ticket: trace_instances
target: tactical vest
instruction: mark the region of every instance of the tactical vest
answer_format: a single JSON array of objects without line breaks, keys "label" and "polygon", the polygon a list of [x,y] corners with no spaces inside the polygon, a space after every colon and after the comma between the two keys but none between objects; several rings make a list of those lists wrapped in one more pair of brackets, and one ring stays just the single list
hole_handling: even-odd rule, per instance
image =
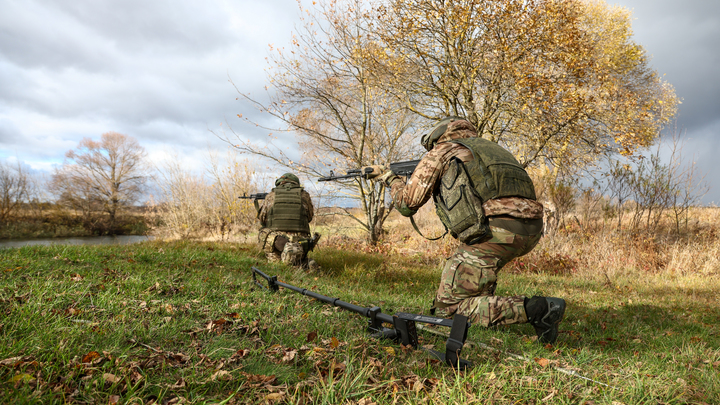
[{"label": "tactical vest", "polygon": [[307,213],[302,203],[302,194],[303,188],[299,186],[283,185],[272,190],[274,193],[274,201],[273,206],[269,209],[266,220],[266,227],[276,231],[287,232],[299,232],[310,233],[310,230]]},{"label": "tactical vest", "polygon": [[490,237],[491,232],[482,207],[483,202],[492,199],[504,197],[521,197],[536,200],[533,182],[526,172],[510,152],[493,142],[480,138],[466,138],[449,141],[463,145],[471,151],[474,157],[473,161],[463,163],[460,159],[454,158],[442,178],[439,187],[433,194],[437,214],[442,222],[452,235],[463,243],[470,244],[478,243]]}]

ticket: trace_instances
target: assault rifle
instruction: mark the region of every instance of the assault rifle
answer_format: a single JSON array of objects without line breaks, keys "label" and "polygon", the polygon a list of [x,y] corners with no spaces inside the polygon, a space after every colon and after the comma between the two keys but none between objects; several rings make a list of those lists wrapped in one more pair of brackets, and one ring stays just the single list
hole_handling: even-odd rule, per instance
[{"label": "assault rifle", "polygon": [[237,197],[240,199],[248,199],[252,200],[255,208],[258,213],[260,212],[260,206],[258,202],[258,200],[264,200],[268,194],[269,193],[253,193],[255,194],[250,194],[249,196],[245,194],[242,196]]},{"label": "assault rifle", "polygon": [[[372,169],[369,168],[361,169],[353,169],[347,170],[347,174],[343,175],[335,175],[331,169],[329,176],[319,178],[318,181],[326,181],[339,180],[362,177],[366,179],[368,174],[372,173]],[[396,175],[406,177],[411,175],[420,161],[418,158],[418,160],[414,160],[391,163],[388,168]]]},{"label": "assault rifle", "polygon": [[[368,331],[372,337],[389,339],[417,349],[419,347],[416,324],[418,322],[451,328],[447,342],[445,354],[433,350],[423,348],[436,358],[454,368],[464,369],[471,366],[470,362],[460,358],[460,353],[464,345],[470,324],[465,316],[456,314],[452,319],[440,318],[429,316],[409,313],[399,312],[392,316],[381,312],[380,308],[376,306],[370,307],[362,307],[342,301],[337,298],[331,298],[311,291],[278,281],[277,276],[269,276],[255,267],[251,267],[253,282],[262,288],[276,293],[282,287],[361,315],[368,318]],[[268,287],[258,281],[257,275],[266,280]]]},{"label": "assault rifle", "polygon": [[240,199],[263,200],[266,198],[266,197],[268,193],[252,193],[254,194],[250,194],[249,196],[245,194],[242,196],[237,197]]}]

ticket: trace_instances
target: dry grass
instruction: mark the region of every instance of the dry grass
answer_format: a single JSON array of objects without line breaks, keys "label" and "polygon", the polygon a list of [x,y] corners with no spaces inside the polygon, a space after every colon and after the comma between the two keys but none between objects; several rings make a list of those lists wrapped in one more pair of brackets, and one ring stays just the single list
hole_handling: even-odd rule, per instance
[{"label": "dry grass", "polygon": [[[593,217],[585,224],[567,220],[568,225],[551,236],[546,236],[531,253],[510,263],[503,271],[517,273],[573,274],[578,277],[613,279],[643,275],[676,276],[714,276],[720,274],[720,207],[693,208],[686,230],[682,234],[673,233],[671,218],[666,216],[660,234],[649,234],[640,229],[618,231],[600,216]],[[448,235],[437,241],[426,240],[414,230],[408,218],[393,212],[386,222],[386,236],[378,247],[368,247],[363,239],[363,231],[350,220],[342,217],[330,217],[323,222],[322,230],[325,234],[323,245],[345,248],[351,246],[363,251],[410,255],[421,253],[427,262],[440,262],[454,251],[459,243]],[[437,237],[445,231],[435,213],[432,204],[426,204],[415,217],[419,228],[427,237]]]}]

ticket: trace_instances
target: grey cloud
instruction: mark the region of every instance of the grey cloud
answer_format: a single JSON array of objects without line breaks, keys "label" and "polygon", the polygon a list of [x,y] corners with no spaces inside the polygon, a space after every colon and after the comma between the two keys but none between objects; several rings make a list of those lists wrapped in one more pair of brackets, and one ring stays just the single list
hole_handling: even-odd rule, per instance
[{"label": "grey cloud", "polygon": [[227,19],[217,7],[204,7],[201,3],[161,1],[124,1],[120,7],[118,3],[85,0],[64,2],[38,1],[10,2],[4,8],[4,17],[0,17],[0,46],[6,55],[25,67],[74,67],[90,71],[110,69],[125,53],[145,57],[187,53],[199,55],[221,49],[237,40],[227,24],[217,24]]},{"label": "grey cloud", "polygon": [[633,20],[634,39],[645,48],[652,57],[652,64],[660,74],[666,74],[665,79],[675,87],[677,95],[684,100],[679,109],[678,120],[680,127],[690,130],[700,130],[717,119],[720,112],[720,80],[716,67],[720,61],[720,2],[700,0],[677,1],[671,0],[624,0],[621,4],[633,11]]}]

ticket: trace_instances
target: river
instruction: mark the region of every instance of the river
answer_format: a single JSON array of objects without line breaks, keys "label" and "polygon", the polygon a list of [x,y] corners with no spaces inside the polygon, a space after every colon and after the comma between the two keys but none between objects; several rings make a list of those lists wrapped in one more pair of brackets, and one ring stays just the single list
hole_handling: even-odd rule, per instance
[{"label": "river", "polygon": [[46,246],[54,244],[63,245],[118,245],[131,244],[151,240],[155,237],[150,236],[132,235],[119,235],[117,236],[101,236],[79,237],[57,238],[35,239],[26,239],[0,240],[0,249],[5,248],[11,248],[27,246],[40,245]]}]

